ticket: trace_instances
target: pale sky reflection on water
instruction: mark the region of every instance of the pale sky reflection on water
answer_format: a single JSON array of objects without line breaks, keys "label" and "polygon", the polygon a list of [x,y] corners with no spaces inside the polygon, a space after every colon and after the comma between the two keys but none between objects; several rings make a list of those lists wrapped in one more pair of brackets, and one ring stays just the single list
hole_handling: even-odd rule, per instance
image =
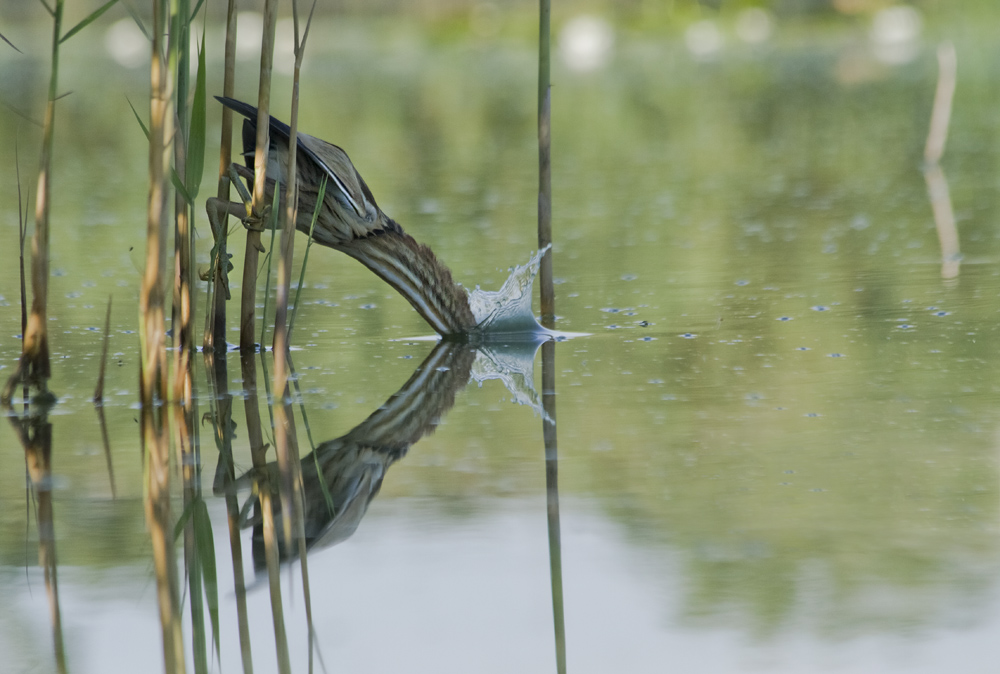
[{"label": "pale sky reflection on water", "polygon": [[[554,658],[543,501],[519,499],[472,503],[472,514],[456,524],[443,527],[435,511],[439,506],[421,499],[402,499],[391,502],[375,502],[350,544],[310,554],[313,591],[314,621],[328,671],[497,672],[552,672]],[[685,584],[683,566],[670,546],[637,546],[622,536],[621,529],[582,499],[563,501],[563,554],[569,669],[576,672],[646,672],[681,671],[696,674],[725,674],[731,672],[846,673],[959,671],[974,674],[994,671],[992,638],[1000,629],[1000,598],[994,590],[978,600],[971,616],[954,609],[952,617],[938,625],[900,630],[895,635],[854,633],[820,637],[807,599],[773,636],[750,640],[742,629],[726,622],[685,624]],[[61,579],[64,630],[75,672],[145,672],[150,652],[160,648],[153,587],[142,568],[124,567],[96,572],[65,567]],[[255,671],[274,672],[274,640],[266,637],[271,621],[266,579],[248,592]],[[287,590],[284,605],[294,671],[306,669],[305,627],[297,564],[282,571]],[[44,635],[48,618],[45,606],[23,593],[10,598],[28,627]],[[221,643],[223,671],[238,670],[239,646],[233,630],[224,630]],[[230,590],[220,594],[222,625],[236,624],[235,601]],[[227,530],[219,525],[215,531],[218,559],[228,559]],[[231,566],[220,564],[220,587],[232,588]],[[213,521],[224,523],[223,508],[213,506]],[[31,573],[35,593],[44,591],[40,576]],[[874,602],[900,603],[901,598],[891,593]]]}]

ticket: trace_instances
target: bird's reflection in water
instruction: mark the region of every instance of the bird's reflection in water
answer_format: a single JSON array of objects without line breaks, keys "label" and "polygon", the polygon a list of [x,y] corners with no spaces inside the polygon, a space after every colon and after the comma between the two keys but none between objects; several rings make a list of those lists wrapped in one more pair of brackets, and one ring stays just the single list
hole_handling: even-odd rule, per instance
[{"label": "bird's reflection in water", "polygon": [[[307,549],[330,546],[346,540],[355,532],[371,501],[378,493],[386,473],[391,465],[405,456],[412,445],[433,431],[454,403],[456,395],[471,380],[501,379],[522,402],[537,409],[531,374],[533,359],[540,341],[529,341],[506,348],[494,345],[487,349],[466,344],[443,341],[438,344],[404,385],[365,420],[345,435],[322,443],[300,462],[304,497],[304,534]],[[252,496],[244,512],[253,504],[255,515],[246,525],[253,525],[253,556],[255,568],[265,567],[263,533],[258,501]],[[297,556],[297,544],[287,549],[280,529],[276,533],[281,559],[288,560]],[[277,462],[271,462],[264,469],[271,474],[257,484],[279,485]],[[261,474],[250,471],[237,481],[237,487],[249,486]],[[279,499],[273,499],[276,526],[280,528]]]}]

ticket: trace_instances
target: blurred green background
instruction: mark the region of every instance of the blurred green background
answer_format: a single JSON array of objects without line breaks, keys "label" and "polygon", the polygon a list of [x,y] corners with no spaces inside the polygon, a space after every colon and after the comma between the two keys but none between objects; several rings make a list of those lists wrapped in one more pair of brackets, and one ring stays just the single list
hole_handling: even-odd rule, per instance
[{"label": "blurred green background", "polygon": [[[834,636],[889,633],[914,625],[942,625],[957,607],[996,622],[996,607],[977,600],[995,593],[998,556],[998,312],[1000,245],[997,192],[1000,42],[995,38],[1000,6],[991,1],[889,3],[874,0],[705,2],[555,2],[552,125],[556,298],[560,329],[593,334],[557,346],[563,494],[596,506],[625,533],[625,544],[655,554],[671,549],[682,562],[686,592],[677,611],[685,625],[733,624],[756,636],[803,628]],[[511,264],[524,262],[536,244],[536,5],[528,2],[356,2],[326,3],[318,12],[303,72],[300,129],[345,147],[383,208],[470,285],[498,288]],[[57,521],[62,563],[94,567],[146,563],[136,411],[137,297],[144,246],[145,142],[126,99],[143,112],[149,86],[144,43],[123,8],[115,8],[65,47],[54,157],[51,310],[56,423]],[[345,256],[314,247],[299,310],[296,360],[317,441],[344,434],[400,386],[431,345],[388,340],[430,333],[405,302]],[[427,498],[445,523],[475,516],[483,498],[530,499],[542,488],[540,420],[486,386],[468,388],[440,430],[392,468],[379,499]],[[25,54],[0,46],[0,358],[6,375],[19,352],[15,139],[24,190],[32,185],[47,69],[48,29],[38,3],[20,0],[0,6],[0,31]],[[921,165],[937,75],[936,46],[952,40],[958,53],[958,84],[944,161],[963,255],[959,278],[941,279],[941,255]],[[7,566],[25,563],[22,454],[7,427],[0,425],[0,557]],[[119,500],[113,500],[90,398],[96,376],[107,295],[114,295],[109,417]],[[256,99],[255,7],[245,2],[248,43],[241,47],[236,97]],[[221,2],[208,6],[209,93],[221,90]],[[273,115],[287,119],[290,45],[280,40]],[[211,105],[204,196],[214,192],[219,106]],[[206,266],[211,241],[200,212],[198,262]],[[207,475],[214,469],[214,448],[204,449]],[[95,2],[67,9],[82,18]]]}]

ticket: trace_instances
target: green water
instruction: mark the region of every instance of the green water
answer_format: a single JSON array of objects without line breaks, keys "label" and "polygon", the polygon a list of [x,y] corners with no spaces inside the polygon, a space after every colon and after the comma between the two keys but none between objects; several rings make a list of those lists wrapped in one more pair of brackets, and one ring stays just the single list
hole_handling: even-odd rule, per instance
[{"label": "green water", "polygon": [[[611,61],[592,73],[554,67],[553,120],[554,261],[559,330],[590,334],[554,346],[567,654],[569,671],[991,672],[1000,619],[1000,392],[997,349],[1000,270],[997,188],[998,44],[968,20],[938,25],[929,17],[915,57],[903,65],[884,64],[870,53],[866,23],[799,25],[756,47],[733,42],[711,60],[694,59],[681,38],[619,28]],[[53,492],[64,639],[70,672],[157,671],[162,663],[151,552],[143,515],[137,400],[137,302],[145,235],[145,147],[128,105],[147,95],[146,70],[115,65],[98,41],[67,44],[56,134],[50,303],[54,409]],[[555,671],[541,415],[493,379],[458,390],[439,427],[386,468],[380,492],[348,540],[309,555],[316,630],[328,671]],[[300,129],[344,146],[385,211],[452,268],[457,281],[494,290],[536,247],[535,55],[528,40],[430,40],[417,29],[358,20],[320,26],[304,74]],[[315,444],[345,436],[403,385],[433,347],[429,329],[402,298],[344,255],[313,247],[297,316],[294,359]],[[33,507],[25,495],[23,452],[8,423],[0,424],[0,592],[3,671],[54,671]],[[960,76],[943,167],[957,222],[962,262],[942,276],[942,255],[921,164],[937,73],[934,39],[954,36]],[[14,146],[0,143],[4,187],[0,204],[0,377],[9,373],[20,350]],[[208,495],[220,575],[221,671],[242,671],[224,503]],[[5,53],[0,65],[4,98],[27,110],[43,93],[45,61]],[[255,671],[274,671],[274,635],[264,574],[248,598]],[[105,412],[110,430],[110,469],[92,404],[108,295],[114,298]],[[307,653],[297,566],[283,575],[293,662],[303,672]],[[34,174],[38,130],[1,108],[3,138],[18,138],[22,179]],[[237,475],[250,467],[242,399],[233,401]],[[208,423],[201,427],[203,481],[209,495],[218,455]],[[252,100],[256,76],[252,62],[242,68],[236,95]],[[201,356],[195,358],[200,413],[211,408]],[[207,266],[210,234],[200,212],[198,262]],[[229,354],[229,391],[243,389],[238,354]],[[243,235],[236,232],[234,287],[239,282]],[[253,580],[249,529],[244,534],[244,568]],[[218,137],[218,109],[211,109],[209,139]]]}]

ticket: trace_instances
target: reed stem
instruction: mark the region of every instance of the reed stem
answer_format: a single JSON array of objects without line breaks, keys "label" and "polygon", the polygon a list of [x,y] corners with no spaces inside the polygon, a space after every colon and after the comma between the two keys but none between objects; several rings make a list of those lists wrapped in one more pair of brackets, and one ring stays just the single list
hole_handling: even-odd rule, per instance
[{"label": "reed stem", "polygon": [[258,496],[258,506],[263,522],[263,540],[269,585],[279,673],[285,674],[291,670],[283,617],[278,546],[275,535],[272,500],[273,488],[268,479],[266,452],[261,423],[257,387],[257,355],[251,351],[241,351],[241,370],[244,382],[247,435],[250,446],[252,463],[257,477],[254,488]]},{"label": "reed stem", "polygon": [[50,212],[51,192],[51,162],[54,146],[55,104],[58,97],[59,48],[62,39],[61,34],[64,0],[56,0],[52,9],[53,25],[49,87],[44,119],[42,147],[36,193],[35,230],[32,241],[32,306],[26,328],[22,332],[22,357],[0,394],[0,400],[5,405],[9,404],[13,391],[17,384],[22,382],[39,388],[40,392],[47,393],[47,384],[51,371],[47,326],[47,301],[49,270]]},{"label": "reed stem", "polygon": [[[540,0],[539,65],[538,94],[539,193],[538,200],[538,248],[544,249],[552,243],[551,222],[551,146],[550,134],[551,122],[550,45],[550,0]],[[547,328],[554,327],[555,312],[554,307],[553,265],[552,261],[553,252],[551,248],[541,258],[539,273],[542,323]]]},{"label": "reed stem", "polygon": [[[192,287],[192,209],[186,195],[175,189],[174,200],[174,265],[171,326],[173,330],[174,358],[174,400],[181,404],[184,412],[188,412],[191,404],[192,384],[190,373],[190,355],[193,344],[192,319],[193,304]],[[188,173],[187,163],[190,145],[190,112],[187,100],[190,76],[190,0],[173,0],[171,7],[172,14],[170,44],[171,60],[175,69],[175,88],[178,93],[174,100],[177,133],[174,139],[174,167],[178,175],[185,179]],[[192,185],[184,184],[189,190]]]},{"label": "reed stem", "polygon": [[110,334],[110,321],[112,302],[112,297],[109,295],[109,301],[107,306],[103,340],[101,362],[100,361],[98,380],[94,394],[94,401],[95,405],[101,405],[103,402],[103,394]]},{"label": "reed stem", "polygon": [[274,356],[274,390],[276,398],[276,415],[275,436],[277,457],[282,479],[280,491],[285,545],[290,549],[293,538],[298,542],[309,641],[309,672],[313,665],[313,635],[311,601],[304,529],[304,512],[301,469],[297,440],[288,392],[288,334],[287,327],[289,291],[298,206],[297,179],[297,124],[301,66],[315,2],[312,6],[304,33],[300,39],[297,1],[292,0],[295,43],[293,82],[291,109],[285,204],[282,224],[281,253],[278,264],[278,278],[273,350]]},{"label": "reed stem", "polygon": [[211,414],[216,446],[219,452],[219,457],[214,484],[214,494],[223,496],[226,506],[235,596],[240,649],[244,674],[252,674],[253,669],[243,559],[238,498],[234,487],[235,477],[235,464],[232,451],[233,432],[232,409],[233,397],[229,391],[227,351],[205,350],[205,367],[210,396]]},{"label": "reed stem", "polygon": [[140,382],[141,416],[140,424],[142,443],[146,456],[145,513],[152,541],[165,669],[168,674],[186,671],[178,603],[177,578],[173,544],[169,483],[169,443],[166,406],[167,380],[163,282],[167,225],[167,183],[171,165],[171,147],[174,131],[172,98],[173,86],[171,69],[165,58],[163,38],[167,31],[167,15],[163,0],[153,0],[149,158],[150,185],[148,198],[146,263],[140,294],[140,319],[141,359]]},{"label": "reed stem", "polygon": [[48,419],[47,413],[43,410],[41,414],[26,414],[20,418],[11,416],[10,420],[25,452],[25,462],[30,483],[37,505],[36,514],[38,538],[38,555],[39,565],[43,570],[51,623],[56,669],[60,674],[68,672],[62,627],[58,585],[58,569],[56,551],[55,522],[52,492],[51,452],[52,446],[52,425]]},{"label": "reed stem", "polygon": [[[258,223],[263,221],[265,202],[266,169],[269,146],[269,115],[274,43],[278,4],[277,0],[265,0],[259,81],[257,129],[252,221]],[[259,253],[261,249],[260,237],[260,224],[248,231],[241,292],[241,325],[240,350],[254,350],[256,295],[256,281]]]},{"label": "reed stem", "polygon": [[542,344],[542,399],[545,416],[542,421],[545,452],[548,538],[550,562],[550,579],[552,599],[557,671],[558,674],[566,674],[566,646],[561,555],[561,532],[558,481],[558,446],[556,428],[555,359],[555,342],[550,340]]},{"label": "reed stem", "polygon": [[[213,228],[214,245],[211,266],[212,274],[209,280],[212,290],[207,312],[206,328],[202,344],[206,350],[211,349],[221,353],[227,349],[226,322],[226,302],[229,298],[228,282],[229,258],[227,250],[228,230],[224,218],[218,232]],[[222,105],[219,172],[217,198],[223,202],[230,201],[230,183],[228,172],[232,159],[232,133],[233,119],[232,110]],[[235,91],[235,50],[237,34],[236,9],[235,0],[228,0],[227,9],[223,95],[232,98]]]},{"label": "reed stem", "polygon": [[946,41],[939,45],[937,52],[939,67],[939,75],[937,83],[928,136],[925,147],[924,159],[927,164],[937,164],[943,155],[947,138],[953,99],[956,85],[957,58],[954,44]]}]

